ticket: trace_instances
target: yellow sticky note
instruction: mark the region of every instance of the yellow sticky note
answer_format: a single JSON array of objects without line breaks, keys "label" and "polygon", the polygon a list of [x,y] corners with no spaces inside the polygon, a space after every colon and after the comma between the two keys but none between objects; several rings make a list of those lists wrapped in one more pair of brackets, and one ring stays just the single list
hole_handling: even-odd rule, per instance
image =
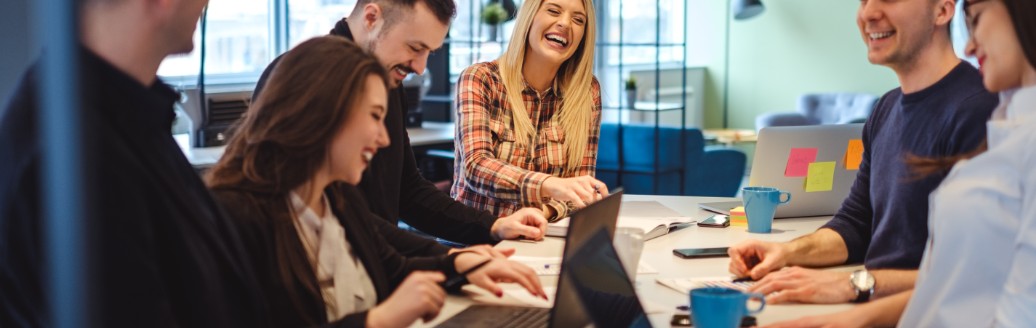
[{"label": "yellow sticky note", "polygon": [[862,140],[858,139],[849,140],[846,152],[843,158],[844,168],[848,170],[858,170],[861,162],[862,162],[862,157],[864,150]]},{"label": "yellow sticky note", "polygon": [[833,186],[834,171],[837,162],[832,161],[828,162],[819,162],[809,163],[808,172],[805,182],[805,192],[812,192],[831,191]]}]

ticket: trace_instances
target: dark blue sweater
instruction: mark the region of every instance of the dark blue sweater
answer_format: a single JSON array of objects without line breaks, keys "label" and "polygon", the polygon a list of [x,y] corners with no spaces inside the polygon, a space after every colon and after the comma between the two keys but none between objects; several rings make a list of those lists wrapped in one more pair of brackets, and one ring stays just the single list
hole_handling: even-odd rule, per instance
[{"label": "dark blue sweater", "polygon": [[916,269],[919,265],[928,235],[928,196],[944,178],[945,174],[935,174],[922,179],[915,179],[904,159],[907,154],[936,158],[965,153],[973,150],[985,140],[986,132],[985,124],[998,102],[998,98],[984,89],[981,76],[970,64],[962,62],[939,81],[924,90],[904,95],[899,87],[884,95],[866,123],[863,131],[864,155],[857,177],[848,196],[833,219],[824,226],[839,233],[845,241],[848,252],[848,263],[863,263],[869,269],[882,268]]}]

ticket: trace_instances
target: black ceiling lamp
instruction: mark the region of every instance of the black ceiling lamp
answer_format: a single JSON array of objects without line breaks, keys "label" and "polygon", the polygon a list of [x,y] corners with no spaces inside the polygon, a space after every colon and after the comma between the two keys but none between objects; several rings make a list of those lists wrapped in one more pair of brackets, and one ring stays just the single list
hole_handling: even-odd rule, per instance
[{"label": "black ceiling lamp", "polygon": [[733,0],[731,3],[733,15],[736,20],[745,20],[756,16],[763,12],[765,8],[761,1],[762,0]]}]

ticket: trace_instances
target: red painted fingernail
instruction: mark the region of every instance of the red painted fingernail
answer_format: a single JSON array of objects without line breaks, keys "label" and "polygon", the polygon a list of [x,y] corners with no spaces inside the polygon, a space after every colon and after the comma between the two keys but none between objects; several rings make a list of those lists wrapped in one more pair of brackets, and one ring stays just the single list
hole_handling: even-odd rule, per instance
[{"label": "red painted fingernail", "polygon": [[503,293],[502,291],[498,291],[497,290],[496,295],[498,298],[503,297]]}]

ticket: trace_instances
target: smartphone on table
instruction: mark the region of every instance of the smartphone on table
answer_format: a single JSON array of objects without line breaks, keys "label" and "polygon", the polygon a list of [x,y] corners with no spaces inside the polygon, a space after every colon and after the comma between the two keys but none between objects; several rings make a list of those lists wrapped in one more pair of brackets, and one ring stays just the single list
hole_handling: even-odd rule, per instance
[{"label": "smartphone on table", "polygon": [[728,227],[730,223],[727,215],[718,214],[710,217],[696,224],[701,227],[710,227],[723,228]]},{"label": "smartphone on table", "polygon": [[696,258],[723,257],[728,256],[727,247],[719,247],[715,248],[692,248],[674,249],[673,252],[676,256],[687,259]]}]

